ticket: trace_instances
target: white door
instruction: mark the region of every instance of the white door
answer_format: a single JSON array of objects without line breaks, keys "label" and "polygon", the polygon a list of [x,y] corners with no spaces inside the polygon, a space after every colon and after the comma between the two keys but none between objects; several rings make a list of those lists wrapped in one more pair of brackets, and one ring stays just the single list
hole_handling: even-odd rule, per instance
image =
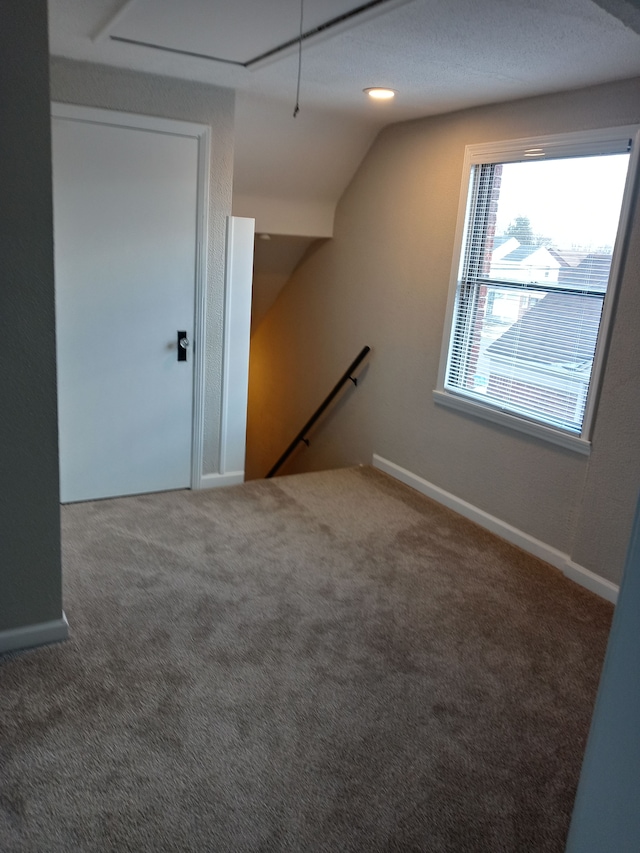
[{"label": "white door", "polygon": [[61,501],[65,502],[188,487],[191,479],[193,387],[193,349],[187,348],[187,361],[179,360],[178,332],[184,332],[191,344],[194,322],[197,199],[198,195],[198,139],[189,136],[113,124],[54,118],[52,124]]}]

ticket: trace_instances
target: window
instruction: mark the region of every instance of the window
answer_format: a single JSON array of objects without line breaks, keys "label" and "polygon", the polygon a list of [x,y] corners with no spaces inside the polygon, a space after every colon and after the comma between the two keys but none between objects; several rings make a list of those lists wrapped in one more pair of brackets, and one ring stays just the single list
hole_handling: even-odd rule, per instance
[{"label": "window", "polygon": [[630,192],[630,153],[634,127],[485,146],[468,146],[452,286],[436,401],[516,428],[587,453],[599,372],[604,355]]}]

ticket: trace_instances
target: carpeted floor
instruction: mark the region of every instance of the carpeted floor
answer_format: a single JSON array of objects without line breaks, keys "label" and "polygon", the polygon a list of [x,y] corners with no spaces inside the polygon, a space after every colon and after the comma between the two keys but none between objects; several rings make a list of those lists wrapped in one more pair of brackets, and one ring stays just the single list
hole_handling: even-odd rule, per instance
[{"label": "carpeted floor", "polygon": [[260,481],[222,490],[157,494],[63,507],[65,608],[73,633],[68,643],[0,658],[0,850],[4,853],[118,851],[449,851],[453,853],[562,852],[612,613],[610,605],[564,579],[560,573],[372,469],[366,467]]}]

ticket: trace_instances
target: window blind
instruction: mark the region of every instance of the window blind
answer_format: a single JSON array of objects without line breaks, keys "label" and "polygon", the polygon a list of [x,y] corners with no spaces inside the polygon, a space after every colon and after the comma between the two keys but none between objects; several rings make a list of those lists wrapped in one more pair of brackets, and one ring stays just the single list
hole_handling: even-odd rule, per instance
[{"label": "window blind", "polygon": [[628,153],[496,163],[481,163],[472,167],[468,206],[444,389],[493,407],[573,433],[581,433],[620,214],[629,157]]}]

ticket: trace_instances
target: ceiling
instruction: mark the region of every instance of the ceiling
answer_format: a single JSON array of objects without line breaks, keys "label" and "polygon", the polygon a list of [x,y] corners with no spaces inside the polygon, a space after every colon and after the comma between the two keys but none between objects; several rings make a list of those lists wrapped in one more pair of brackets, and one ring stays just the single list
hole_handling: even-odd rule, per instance
[{"label": "ceiling", "polygon": [[[58,55],[232,87],[237,91],[235,191],[239,198],[279,199],[281,212],[300,202],[331,210],[379,128],[389,123],[471,106],[640,75],[640,0],[486,0],[304,0],[304,32],[312,34],[303,41],[299,115],[293,119],[298,67],[297,44],[274,54],[268,62],[253,61],[299,36],[300,0],[116,0],[49,0],[51,53]],[[393,103],[374,104],[363,95],[363,87],[386,84],[399,92]],[[327,215],[309,218],[309,236],[327,236]],[[274,232],[301,234],[300,227],[284,223]],[[314,29],[343,16],[341,22],[313,35]],[[608,6],[622,21],[600,6]]]},{"label": "ceiling", "polygon": [[[378,131],[386,124],[477,105],[590,85],[640,75],[640,0],[390,0],[304,0],[299,113],[294,119],[298,73],[301,0],[110,0],[49,0],[51,54],[214,84],[236,89],[236,131],[234,177],[234,213],[256,217],[259,232],[313,238],[331,236],[335,205]],[[362,92],[368,86],[388,86],[398,91],[394,102],[372,103]]]}]

